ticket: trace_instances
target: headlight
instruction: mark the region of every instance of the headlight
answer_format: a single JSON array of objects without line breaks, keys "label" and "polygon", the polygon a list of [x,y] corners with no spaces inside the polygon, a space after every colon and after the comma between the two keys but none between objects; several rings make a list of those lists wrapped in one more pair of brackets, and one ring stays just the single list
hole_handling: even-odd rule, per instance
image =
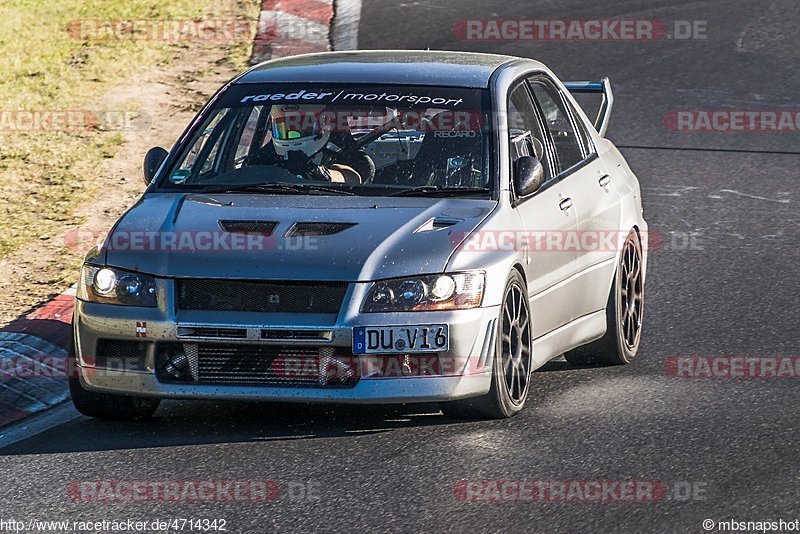
[{"label": "headlight", "polygon": [[413,278],[386,280],[373,283],[362,306],[361,312],[431,311],[467,309],[481,306],[485,277],[483,272],[464,273],[423,276]]},{"label": "headlight", "polygon": [[121,270],[116,268],[102,267],[84,264],[78,290],[78,298],[87,301],[130,306],[157,307],[157,291],[155,280],[152,276]]}]

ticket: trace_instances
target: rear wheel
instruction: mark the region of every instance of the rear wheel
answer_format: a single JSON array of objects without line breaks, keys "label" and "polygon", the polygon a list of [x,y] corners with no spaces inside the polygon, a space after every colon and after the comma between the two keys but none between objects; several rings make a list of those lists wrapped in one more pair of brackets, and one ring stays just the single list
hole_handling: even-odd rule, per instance
[{"label": "rear wheel", "polygon": [[72,402],[77,410],[84,415],[97,418],[116,420],[142,420],[150,418],[154,414],[160,403],[160,399],[153,399],[94,392],[88,390],[83,387],[78,377],[69,377],[69,388]]},{"label": "rear wheel", "polygon": [[564,358],[572,364],[601,363],[615,365],[631,363],[636,355],[640,343],[643,320],[644,302],[644,279],[642,267],[642,250],[640,238],[635,231],[631,231],[624,244],[616,270],[606,309],[607,321],[607,332],[602,338],[566,353]]},{"label": "rear wheel", "polygon": [[449,416],[471,418],[489,418],[498,419],[512,417],[522,410],[529,392],[532,361],[532,346],[529,303],[525,283],[520,273],[515,270],[506,285],[501,312],[498,322],[497,340],[492,372],[491,390],[483,396],[448,402],[442,405],[443,412]]}]

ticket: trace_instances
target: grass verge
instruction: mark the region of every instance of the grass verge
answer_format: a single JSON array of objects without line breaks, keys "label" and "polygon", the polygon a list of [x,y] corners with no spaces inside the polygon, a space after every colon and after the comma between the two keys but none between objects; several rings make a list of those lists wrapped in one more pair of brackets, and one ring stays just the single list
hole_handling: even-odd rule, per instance
[{"label": "grass verge", "polygon": [[[79,208],[114,191],[100,173],[104,160],[116,157],[126,138],[121,130],[146,121],[167,120],[171,117],[137,116],[139,109],[104,109],[105,96],[148,69],[168,69],[179,58],[197,58],[197,77],[210,67],[202,60],[204,51],[224,49],[228,64],[234,71],[245,67],[249,58],[259,2],[255,0],[177,0],[157,1],[62,0],[50,3],[42,0],[5,0],[0,7],[0,260],[21,252],[56,251],[60,274],[38,282],[52,284],[73,279],[81,257],[63,247],[64,228],[82,224]],[[174,80],[175,84],[191,84],[192,80]],[[35,273],[25,273],[25,279],[35,278]],[[122,21],[138,21],[139,27]],[[141,21],[152,23],[148,30]],[[142,158],[143,154],[122,156]],[[178,20],[178,33],[173,32]]]}]

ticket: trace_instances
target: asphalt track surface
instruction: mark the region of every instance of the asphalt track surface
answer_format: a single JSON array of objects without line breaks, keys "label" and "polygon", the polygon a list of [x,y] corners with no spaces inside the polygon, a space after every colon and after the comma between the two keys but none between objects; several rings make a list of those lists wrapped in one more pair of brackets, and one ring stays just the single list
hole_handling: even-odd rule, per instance
[{"label": "asphalt track surface", "polygon": [[[293,407],[243,403],[166,402],[151,423],[112,423],[78,417],[1,450],[3,517],[83,520],[191,517],[224,518],[233,532],[349,530],[592,532],[703,532],[703,519],[753,521],[800,519],[800,428],[798,379],[708,379],[671,377],[664,368],[670,356],[798,356],[798,245],[798,132],[674,132],[665,127],[664,116],[675,110],[797,110],[800,47],[793,27],[800,22],[797,2],[736,1],[636,2],[541,1],[535,3],[488,0],[407,2],[365,1],[358,40],[361,48],[424,48],[487,51],[528,56],[544,61],[563,79],[613,79],[617,101],[608,136],[620,146],[642,183],[650,229],[665,236],[664,246],[651,254],[646,293],[645,331],[637,362],[622,368],[575,368],[557,360],[535,374],[528,409],[509,421],[472,422],[451,420],[426,408]],[[473,18],[602,19],[622,18],[707,21],[707,39],[633,42],[465,42],[452,35],[454,21]],[[71,481],[107,479],[163,480],[272,479],[281,487],[281,498],[268,504],[92,503],[71,501],[65,488]],[[463,502],[453,493],[457,482],[464,480],[658,480],[672,494],[657,502]],[[313,487],[313,498],[300,498],[300,484]]]}]

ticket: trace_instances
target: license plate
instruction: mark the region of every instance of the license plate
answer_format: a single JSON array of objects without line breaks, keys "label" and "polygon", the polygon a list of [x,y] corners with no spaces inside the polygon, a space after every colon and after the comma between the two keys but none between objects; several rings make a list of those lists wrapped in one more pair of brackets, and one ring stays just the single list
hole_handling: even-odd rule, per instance
[{"label": "license plate", "polygon": [[437,352],[449,350],[449,329],[447,324],[436,324],[432,325],[395,326],[377,327],[354,327],[353,336],[353,354],[384,354]]}]

